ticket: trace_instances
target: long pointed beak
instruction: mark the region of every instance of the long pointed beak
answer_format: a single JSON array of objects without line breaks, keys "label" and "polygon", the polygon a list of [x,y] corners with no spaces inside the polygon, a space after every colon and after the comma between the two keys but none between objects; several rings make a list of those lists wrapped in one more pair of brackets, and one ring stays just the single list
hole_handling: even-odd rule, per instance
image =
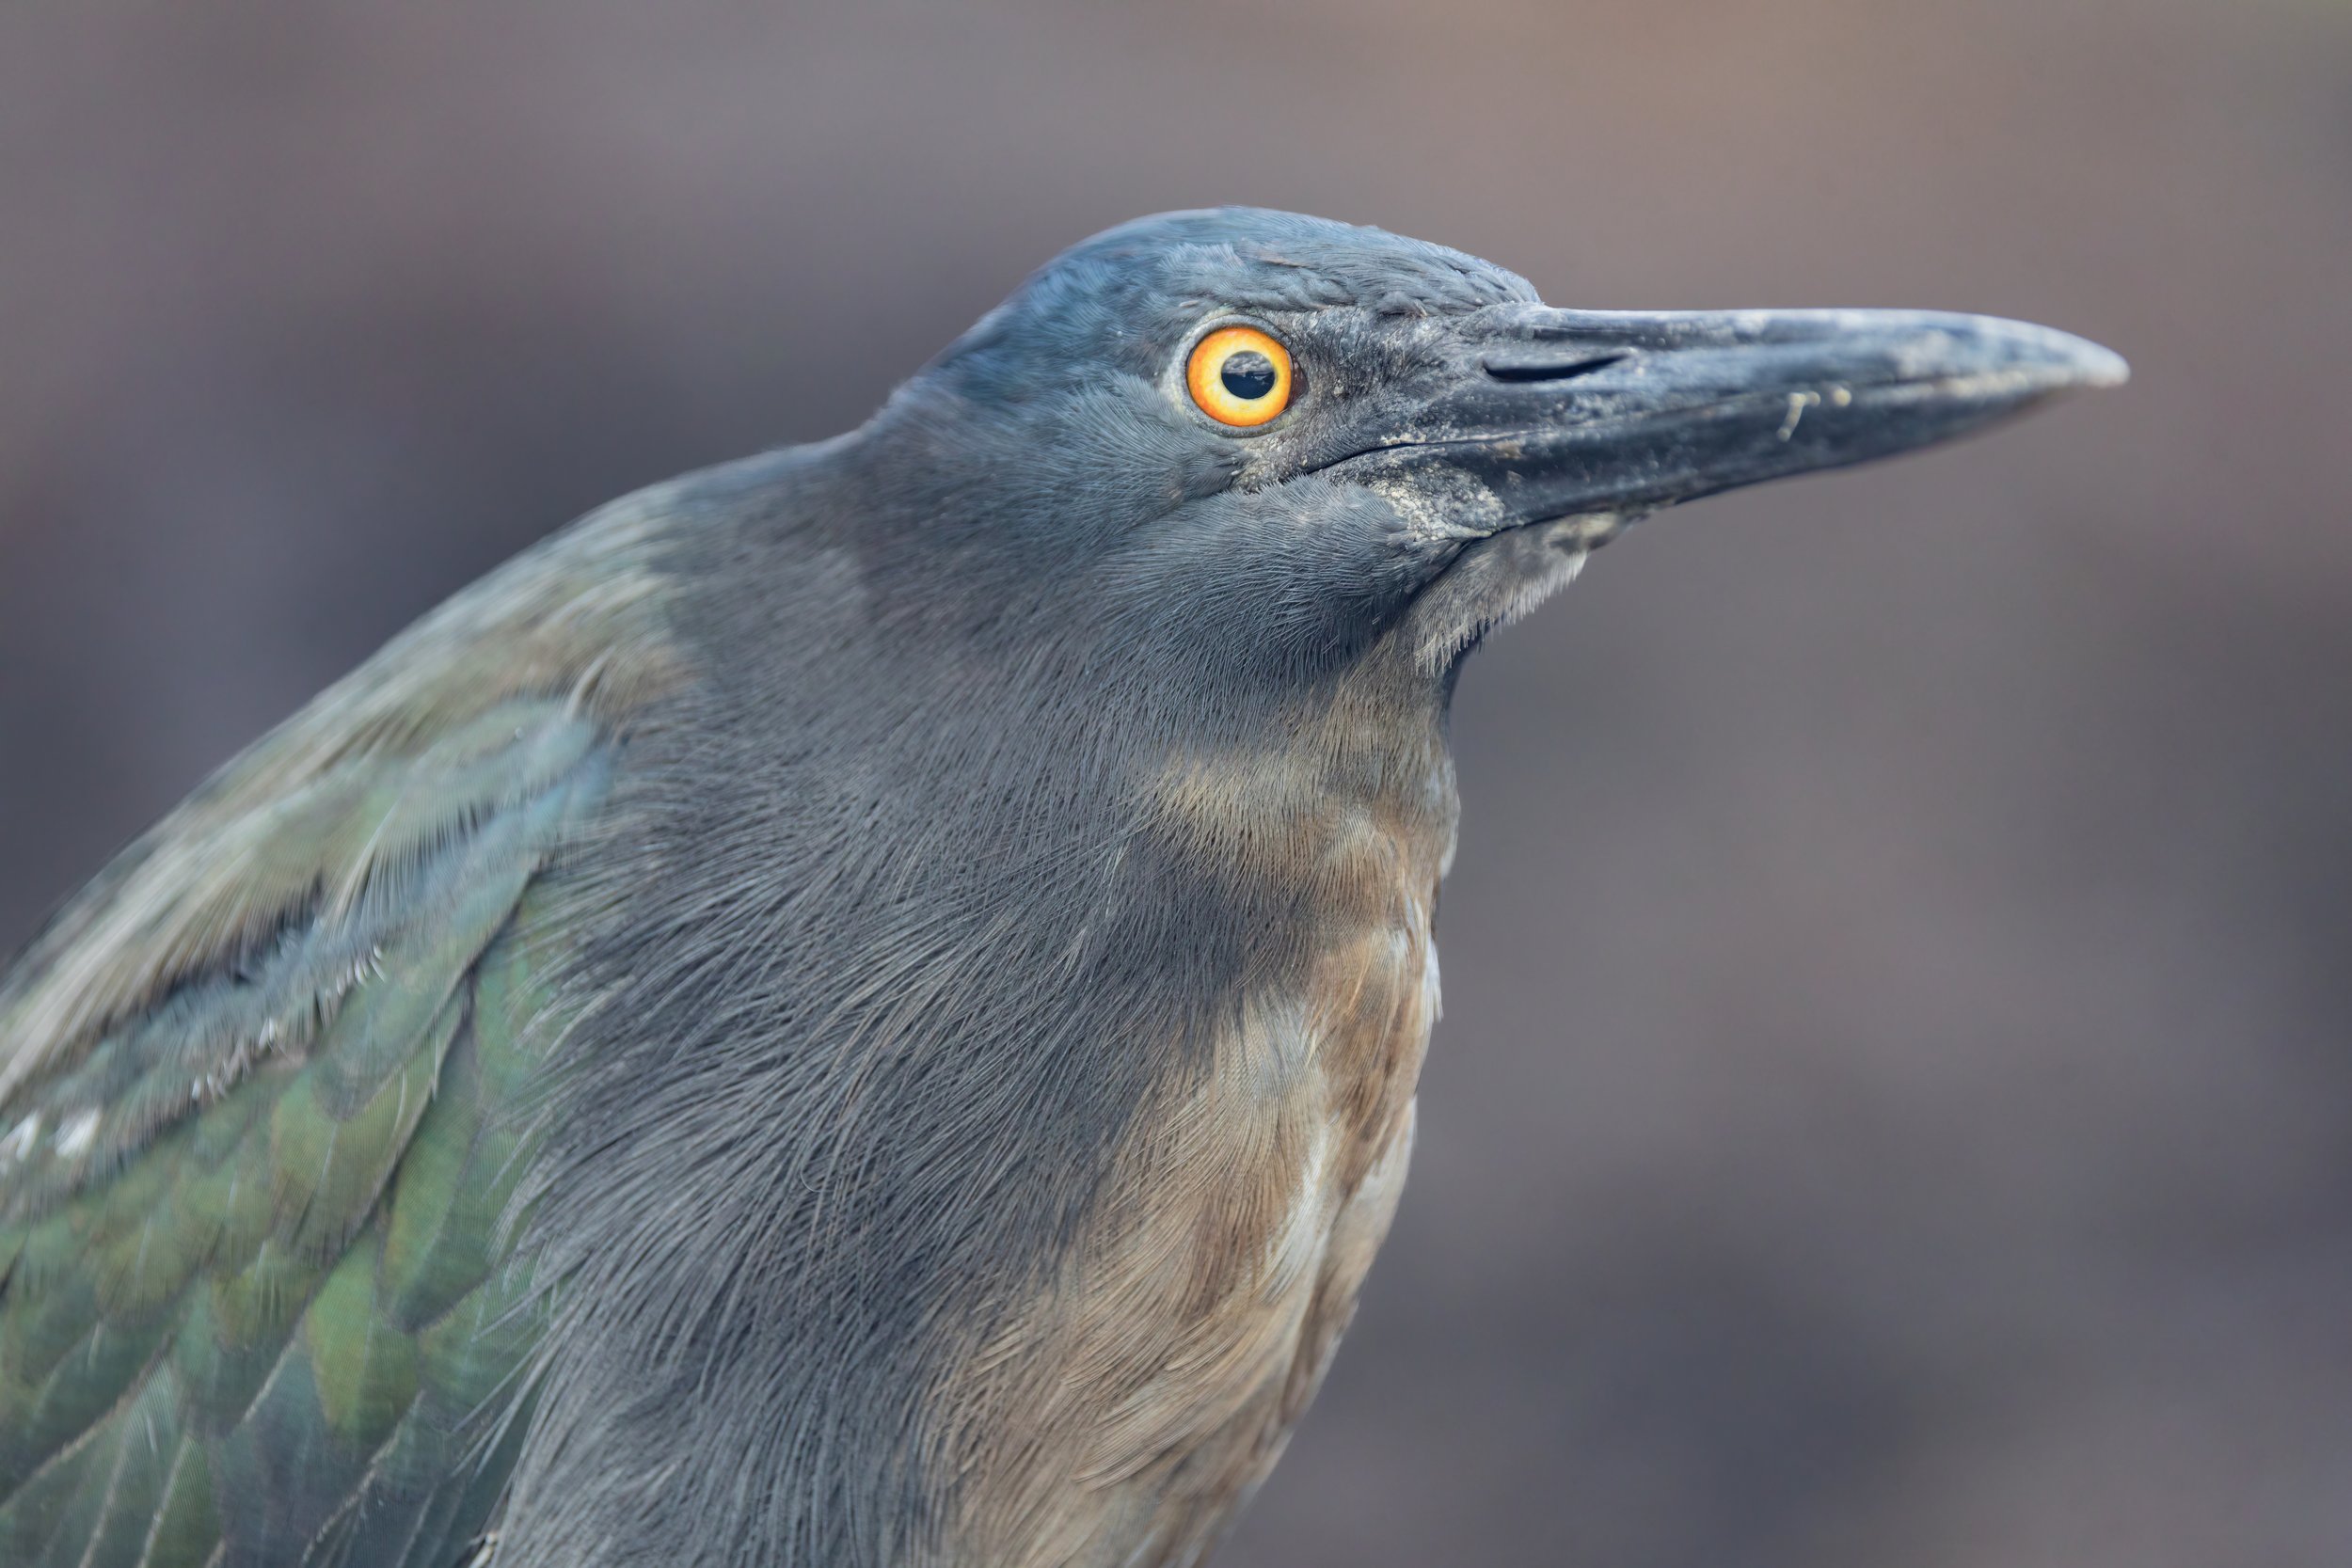
[{"label": "long pointed beak", "polygon": [[1514,305],[1463,318],[1447,383],[1388,442],[1332,466],[1354,480],[1441,508],[1451,532],[1476,536],[1557,517],[1588,516],[1614,522],[1732,487],[1889,456],[1965,434],[2073,388],[2118,386],[2129,372],[2120,356],[2078,337],[2023,323],[1976,315],[1889,310],[1593,312]]}]

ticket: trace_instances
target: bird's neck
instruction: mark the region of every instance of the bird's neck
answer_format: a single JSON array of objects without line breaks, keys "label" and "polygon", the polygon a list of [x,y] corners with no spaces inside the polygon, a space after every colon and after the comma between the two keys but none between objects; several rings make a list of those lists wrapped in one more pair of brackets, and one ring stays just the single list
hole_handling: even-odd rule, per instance
[{"label": "bird's neck", "polygon": [[[1452,857],[1457,814],[1454,776],[1438,705],[1373,680],[1340,682],[1320,706],[1301,706],[1249,738],[1181,748],[1168,759],[1150,793],[1149,819],[1203,866],[1249,889],[1263,890],[1296,915],[1353,918],[1367,912],[1350,906],[1389,897],[1391,886],[1408,886],[1426,898]],[[1299,910],[1295,900],[1303,895],[1314,908]]]}]

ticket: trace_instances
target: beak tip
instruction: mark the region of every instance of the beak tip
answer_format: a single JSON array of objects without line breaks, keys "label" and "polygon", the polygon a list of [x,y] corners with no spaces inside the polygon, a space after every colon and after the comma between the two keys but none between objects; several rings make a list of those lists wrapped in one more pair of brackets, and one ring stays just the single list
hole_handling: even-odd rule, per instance
[{"label": "beak tip", "polygon": [[2115,388],[2128,382],[2131,367],[2122,356],[2095,341],[2056,329],[2017,324],[2010,329],[2023,339],[2021,357],[2033,367],[2039,378],[2046,380],[2049,390]]},{"label": "beak tip", "polygon": [[2075,385],[2091,388],[2107,388],[2122,386],[2130,380],[2131,368],[2123,356],[2095,342],[2077,338],[2070,341],[2072,378]]},{"label": "beak tip", "polygon": [[2131,367],[2122,356],[2097,342],[2051,327],[1997,318],[1982,318],[1976,330],[1933,339],[1937,347],[1919,356],[1917,381],[1942,384],[1956,396],[2021,410],[2065,392],[2118,388],[2130,380]]}]

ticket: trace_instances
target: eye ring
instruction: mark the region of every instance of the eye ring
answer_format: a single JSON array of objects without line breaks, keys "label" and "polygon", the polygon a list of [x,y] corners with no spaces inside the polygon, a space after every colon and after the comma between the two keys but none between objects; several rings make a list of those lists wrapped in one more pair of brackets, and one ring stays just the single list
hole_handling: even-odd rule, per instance
[{"label": "eye ring", "polygon": [[1237,325],[1217,328],[1203,336],[1192,350],[1186,365],[1186,387],[1196,405],[1211,419],[1231,428],[1245,429],[1264,425],[1283,412],[1291,400],[1294,385],[1294,366],[1287,348],[1269,333],[1253,326]]}]

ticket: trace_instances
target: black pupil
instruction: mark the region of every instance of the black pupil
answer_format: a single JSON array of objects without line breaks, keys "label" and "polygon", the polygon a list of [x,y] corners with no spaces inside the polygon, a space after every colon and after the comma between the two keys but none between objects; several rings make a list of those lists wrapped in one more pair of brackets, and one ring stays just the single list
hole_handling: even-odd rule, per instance
[{"label": "black pupil", "polygon": [[1225,389],[1238,399],[1254,401],[1269,395],[1276,386],[1277,372],[1270,358],[1257,350],[1246,350],[1230,355],[1220,366],[1219,378]]}]

